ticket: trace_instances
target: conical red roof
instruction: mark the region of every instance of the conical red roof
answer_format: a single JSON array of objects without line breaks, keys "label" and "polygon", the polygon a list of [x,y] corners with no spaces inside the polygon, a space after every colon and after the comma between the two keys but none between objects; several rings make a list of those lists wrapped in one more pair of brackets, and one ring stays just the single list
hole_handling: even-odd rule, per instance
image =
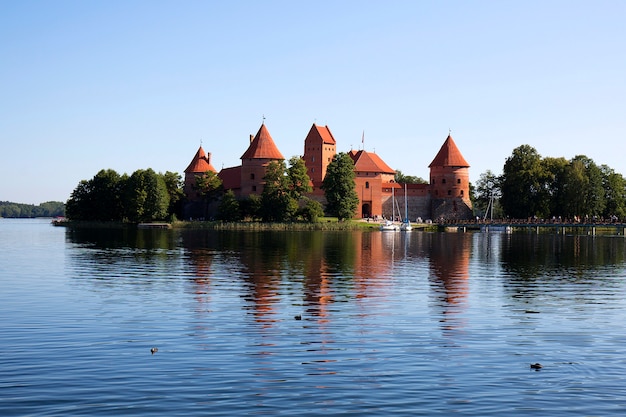
[{"label": "conical red roof", "polygon": [[449,135],[443,144],[438,153],[429,166],[429,168],[434,167],[443,167],[447,166],[460,167],[468,167],[470,166],[464,158],[458,148],[451,136]]},{"label": "conical red roof", "polygon": [[284,160],[283,156],[278,149],[264,123],[262,125],[246,151],[241,157],[240,159],[269,159]]},{"label": "conical red roof", "polygon": [[187,173],[203,173],[209,171],[217,172],[213,166],[211,165],[210,161],[201,145],[197,152],[189,165],[184,172]]}]

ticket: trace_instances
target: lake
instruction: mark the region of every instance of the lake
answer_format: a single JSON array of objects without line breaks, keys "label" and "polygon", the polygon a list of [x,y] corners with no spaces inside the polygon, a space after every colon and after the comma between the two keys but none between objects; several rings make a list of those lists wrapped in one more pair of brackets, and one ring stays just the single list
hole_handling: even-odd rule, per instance
[{"label": "lake", "polygon": [[[327,232],[246,232],[195,230],[75,230],[51,226],[48,219],[24,220],[0,219],[0,416],[135,415],[351,415],[562,416],[581,415],[620,416],[626,414],[626,252],[624,236],[575,236],[525,233]],[[530,369],[532,363],[541,363],[541,370]]]}]

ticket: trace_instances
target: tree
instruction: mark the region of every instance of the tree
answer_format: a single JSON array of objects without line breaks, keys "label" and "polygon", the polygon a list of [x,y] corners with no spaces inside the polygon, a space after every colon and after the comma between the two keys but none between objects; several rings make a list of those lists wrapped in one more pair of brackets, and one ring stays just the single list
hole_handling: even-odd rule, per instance
[{"label": "tree", "polygon": [[564,208],[566,203],[563,186],[565,182],[567,171],[568,162],[564,157],[556,158],[546,157],[541,162],[542,170],[541,184],[542,196],[542,204],[549,215],[556,216],[564,216],[565,212]]},{"label": "tree", "polygon": [[522,145],[515,149],[510,157],[506,159],[503,170],[501,185],[502,196],[501,201],[505,214],[514,218],[524,218],[536,215],[542,215],[540,209],[542,205],[540,200],[542,196],[541,192],[542,188],[541,179],[541,157],[535,149],[529,145]]},{"label": "tree", "polygon": [[355,189],[355,180],[354,164],[352,158],[346,153],[342,152],[335,155],[327,168],[326,176],[323,181],[322,188],[324,190],[327,203],[326,211],[330,214],[338,217],[340,221],[347,219],[351,219],[355,213],[359,203],[358,195]]},{"label": "tree", "polygon": [[266,222],[280,222],[289,221],[294,219],[298,209],[298,200],[291,195],[297,193],[290,181],[284,161],[273,161],[268,164],[264,178],[265,183],[261,197],[261,212],[262,220]]},{"label": "tree", "polygon": [[174,218],[182,216],[182,205],[184,198],[183,181],[181,175],[175,172],[166,171],[163,177],[169,198],[168,216]]},{"label": "tree", "polygon": [[318,201],[310,199],[305,197],[302,201],[304,202],[304,206],[299,210],[299,214],[305,221],[312,222],[317,222],[318,219],[324,215],[323,207]]},{"label": "tree", "polygon": [[400,170],[396,170],[395,177],[394,176],[395,182],[402,184],[427,184],[428,182],[422,178],[421,177],[404,175]]},{"label": "tree", "polygon": [[246,198],[240,201],[241,216],[243,219],[256,220],[260,218],[261,208],[261,197],[256,194],[251,194]]},{"label": "tree", "polygon": [[163,176],[158,174],[150,168],[146,170],[137,170],[131,175],[126,184],[125,192],[126,218],[132,222],[143,222],[157,220],[162,220],[167,217],[169,204],[169,195]]},{"label": "tree", "polygon": [[626,216],[626,180],[622,175],[617,173],[613,169],[603,164],[600,168],[602,172],[603,186],[605,194],[606,204],[603,216],[608,219],[612,216],[617,216],[618,218],[622,218]]},{"label": "tree", "polygon": [[231,222],[238,221],[242,219],[241,212],[239,203],[237,200],[233,191],[228,189],[224,194],[220,203],[218,207],[218,219]]},{"label": "tree", "polygon": [[492,217],[501,218],[503,214],[500,203],[501,193],[500,182],[500,178],[495,175],[492,171],[488,170],[486,172],[482,173],[477,181],[473,193],[474,197],[473,201],[474,209],[485,217]]},{"label": "tree", "polygon": [[209,210],[211,203],[220,199],[223,194],[223,184],[221,179],[214,171],[208,171],[203,174],[196,176],[196,181],[194,188],[199,191],[199,193],[204,203],[204,212],[205,218],[209,218]]},{"label": "tree", "polygon": [[124,210],[121,194],[127,180],[127,176],[121,176],[113,170],[109,169],[107,170],[101,170],[90,180],[82,180],[72,193],[66,204],[66,216],[70,219],[75,220],[118,221],[122,219]]},{"label": "tree", "polygon": [[302,158],[294,156],[289,161],[290,166],[287,170],[287,175],[288,179],[287,184],[291,197],[297,201],[301,199],[304,194],[311,192],[312,188],[310,178],[307,173],[305,162]]}]

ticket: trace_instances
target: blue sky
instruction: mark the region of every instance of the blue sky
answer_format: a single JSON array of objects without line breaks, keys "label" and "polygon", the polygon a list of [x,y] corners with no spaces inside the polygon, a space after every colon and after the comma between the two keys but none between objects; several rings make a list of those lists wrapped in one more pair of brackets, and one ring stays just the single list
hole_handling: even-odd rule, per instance
[{"label": "blue sky", "polygon": [[264,121],[285,158],[303,154],[303,141],[313,123],[330,126],[341,152],[360,148],[363,131],[365,150],[377,152],[392,168],[428,179],[428,167],[449,131],[470,165],[470,179],[475,182],[486,169],[498,174],[515,147],[525,144],[533,145],[542,156],[564,157],[587,156],[626,175],[626,33],[624,1],[272,1],[59,1],[0,1],[0,200],[36,204],[67,199],[80,180],[92,178],[100,169],[113,169],[122,174],[145,168],[183,173],[201,142],[216,168],[238,165],[252,135]]}]

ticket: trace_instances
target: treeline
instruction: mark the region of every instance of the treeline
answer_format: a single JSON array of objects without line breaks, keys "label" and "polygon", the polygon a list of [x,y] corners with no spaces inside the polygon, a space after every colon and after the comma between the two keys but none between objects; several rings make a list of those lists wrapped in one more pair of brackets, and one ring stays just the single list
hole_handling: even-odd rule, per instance
[{"label": "treeline", "polygon": [[522,145],[514,150],[511,156],[506,159],[501,177],[495,176],[491,171],[481,174],[473,190],[475,209],[482,213],[488,213],[493,207],[493,216],[499,218],[507,217],[522,219],[534,217],[546,219],[554,217],[566,220],[623,220],[626,216],[626,179],[607,165],[598,165],[590,158],[580,155],[568,160],[562,157],[543,157],[530,145]]},{"label": "treeline", "polygon": [[139,169],[129,176],[125,174],[121,175],[111,169],[102,169],[92,179],[81,181],[72,193],[66,204],[66,217],[71,220],[88,221],[112,221],[145,222],[171,218],[180,212],[183,196],[182,180],[180,175],[174,172],[158,173],[151,169]]},{"label": "treeline", "polygon": [[38,205],[16,203],[5,201],[0,203],[0,217],[7,218],[25,218],[48,217],[63,217],[65,214],[65,204],[62,202],[54,202],[56,201],[45,202]]},{"label": "treeline", "polygon": [[[314,221],[325,214],[321,204],[305,195],[311,191],[310,180],[303,160],[298,157],[291,157],[288,167],[284,161],[270,163],[266,171],[264,188],[261,195],[252,195],[243,199],[237,199],[232,191],[225,191],[221,180],[215,172],[208,172],[197,176],[194,188],[200,201],[188,202],[185,198],[182,177],[176,172],[157,173],[151,169],[135,171],[132,175],[120,174],[110,169],[99,171],[91,180],[82,180],[74,190],[66,204],[66,217],[71,220],[92,221],[145,222],[183,218],[185,206],[196,206],[197,218],[228,221],[257,220],[269,222]],[[327,201],[326,214],[336,216],[341,220],[352,218],[358,206],[358,197],[355,190],[353,162],[347,153],[338,153],[329,165],[323,186]]]}]

